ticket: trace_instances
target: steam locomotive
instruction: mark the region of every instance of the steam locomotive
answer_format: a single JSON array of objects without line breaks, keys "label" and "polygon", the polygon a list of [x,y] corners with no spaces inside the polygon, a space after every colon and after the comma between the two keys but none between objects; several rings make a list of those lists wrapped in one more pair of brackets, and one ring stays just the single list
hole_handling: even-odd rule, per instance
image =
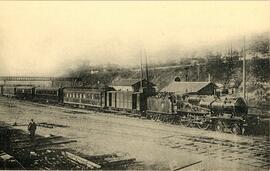
[{"label": "steam locomotive", "polygon": [[67,105],[71,105],[75,107],[112,111],[123,111],[127,113],[136,113],[143,117],[157,121],[168,122],[172,124],[178,124],[190,127],[196,126],[201,129],[206,129],[210,128],[221,132],[228,130],[235,134],[243,134],[248,127],[255,123],[257,123],[256,118],[248,116],[248,107],[243,98],[239,97],[226,96],[222,97],[197,95],[176,95],[172,93],[157,93],[152,90],[144,89],[136,92],[130,91],[117,91],[110,87],[94,88],[78,88],[74,87],[66,88],[45,88],[29,86],[0,86],[0,95],[41,102],[62,104]]}]

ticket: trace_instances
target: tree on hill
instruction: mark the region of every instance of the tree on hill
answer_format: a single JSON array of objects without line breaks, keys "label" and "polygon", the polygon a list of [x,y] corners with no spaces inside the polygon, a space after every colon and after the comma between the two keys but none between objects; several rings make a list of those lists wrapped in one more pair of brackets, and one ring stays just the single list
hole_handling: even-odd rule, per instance
[{"label": "tree on hill", "polygon": [[264,33],[262,34],[257,36],[252,39],[249,48],[252,52],[263,54],[265,54],[269,53],[269,43],[270,45],[269,37],[269,33]]},{"label": "tree on hill", "polygon": [[253,74],[256,79],[257,77],[257,81],[263,81],[261,82],[269,81],[270,79],[269,72],[270,74],[270,60],[268,59],[260,58],[254,57],[256,58],[252,58],[251,67],[252,74]]}]

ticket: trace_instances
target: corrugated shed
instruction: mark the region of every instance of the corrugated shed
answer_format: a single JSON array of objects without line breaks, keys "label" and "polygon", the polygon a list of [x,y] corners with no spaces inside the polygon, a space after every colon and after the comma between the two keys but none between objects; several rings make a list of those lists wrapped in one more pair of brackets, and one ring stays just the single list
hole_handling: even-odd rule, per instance
[{"label": "corrugated shed", "polygon": [[[173,92],[179,94],[191,93],[195,93],[199,91],[203,88],[211,84],[214,84],[210,82],[173,82],[166,87],[161,90],[163,92]],[[214,86],[216,86],[215,84]]]}]

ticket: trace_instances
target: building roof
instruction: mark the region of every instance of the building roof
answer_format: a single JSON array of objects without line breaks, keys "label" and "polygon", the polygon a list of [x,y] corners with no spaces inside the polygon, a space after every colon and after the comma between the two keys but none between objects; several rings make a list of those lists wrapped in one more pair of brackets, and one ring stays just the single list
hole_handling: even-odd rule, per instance
[{"label": "building roof", "polygon": [[[119,79],[121,80],[117,80],[112,82],[112,86],[133,86],[141,81],[140,79]],[[150,82],[149,82],[151,86],[154,86],[154,84]],[[147,80],[143,79],[143,82],[147,82]]]},{"label": "building roof", "polygon": [[238,80],[231,79],[229,82],[228,87],[229,88],[237,88],[241,85],[242,81]]},{"label": "building roof", "polygon": [[[161,90],[163,92],[173,92],[178,94],[182,94],[189,93],[197,92],[203,88],[210,84],[214,84],[210,82],[173,82],[166,87]],[[215,83],[214,86],[216,86]]]},{"label": "building roof", "polygon": [[138,79],[122,79],[114,81],[112,83],[113,86],[131,86],[135,84],[141,80]]}]

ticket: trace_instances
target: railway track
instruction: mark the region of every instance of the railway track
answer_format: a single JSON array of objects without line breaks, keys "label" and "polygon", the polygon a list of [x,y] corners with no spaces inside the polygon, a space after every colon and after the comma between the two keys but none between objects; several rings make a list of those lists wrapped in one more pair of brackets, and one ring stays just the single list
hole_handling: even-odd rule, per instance
[{"label": "railway track", "polygon": [[[175,135],[157,140],[159,144],[177,150],[182,151],[182,150],[202,155],[206,157],[219,158],[223,160],[230,161],[237,160],[240,164],[254,166],[252,167],[269,170],[270,166],[270,141],[258,141],[254,140],[247,142],[240,142],[227,140],[223,140],[214,138],[193,136],[181,135]],[[248,158],[252,158],[252,161],[246,159]]]},{"label": "railway track", "polygon": [[[128,112],[124,111],[126,110],[121,110],[117,111],[108,109],[88,108],[82,108],[74,107],[70,105],[68,105],[56,103],[51,104],[38,102],[34,102],[22,100],[17,100],[21,102],[22,102],[26,105],[30,105],[35,104],[35,105],[40,107],[47,108],[57,107],[62,109],[65,113],[82,114],[86,114],[90,113],[87,111],[93,111],[103,113],[112,114],[120,116],[124,116],[134,118],[147,119],[166,124],[175,125],[182,127],[196,128],[205,130],[209,130],[216,131],[214,127],[209,125],[205,126],[198,124],[190,123],[192,122],[185,124],[180,122],[176,122],[172,119],[163,119],[165,115],[159,115],[158,113],[156,117],[150,117],[142,116],[139,114]],[[253,131],[249,131],[247,135],[246,133],[244,136],[248,135],[249,137],[250,135],[254,136],[269,135],[270,118],[265,118],[263,127]],[[172,114],[168,114],[165,116],[169,116],[171,118],[176,118]],[[226,134],[227,133],[231,133],[231,129],[225,129]],[[11,107],[15,107],[12,103],[6,104]],[[12,100],[16,100],[18,99],[14,99]]]},{"label": "railway track", "polygon": [[[35,107],[37,103],[22,101],[19,103],[14,103],[10,109],[11,112],[16,106],[22,111],[32,107],[32,109],[27,111],[39,114],[41,109],[44,113],[42,114],[51,113],[47,116],[54,115],[53,109],[56,109],[58,113],[64,114],[56,118],[62,117],[63,121],[72,116],[72,120],[81,120],[83,117],[83,120],[89,119],[96,123],[100,127],[90,126],[83,135],[86,135],[90,132],[95,135],[101,135],[105,137],[124,137],[124,139],[130,139],[138,141],[151,142],[179,152],[194,153],[207,159],[210,158],[219,158],[225,161],[231,162],[232,161],[236,161],[246,166],[251,166],[255,168],[268,170],[269,164],[269,152],[270,145],[268,140],[258,136],[237,136],[230,134],[220,133],[207,130],[197,130],[194,128],[189,128],[179,129],[179,125],[165,124],[162,122],[155,123],[145,118],[141,121],[143,124],[133,124],[140,122],[139,117],[130,117],[127,114],[127,118],[112,114],[109,118],[107,114],[102,114],[102,112],[94,112],[83,109],[81,109],[59,106],[54,106],[43,104],[37,104],[38,108]],[[108,120],[110,123],[110,127],[105,127],[101,126],[108,124]],[[60,124],[59,124],[61,129],[67,129]],[[5,107],[9,112],[9,106]],[[133,122],[127,122],[127,120],[131,120]],[[132,131],[138,129],[141,131]],[[105,120],[101,118],[108,118]]]}]

